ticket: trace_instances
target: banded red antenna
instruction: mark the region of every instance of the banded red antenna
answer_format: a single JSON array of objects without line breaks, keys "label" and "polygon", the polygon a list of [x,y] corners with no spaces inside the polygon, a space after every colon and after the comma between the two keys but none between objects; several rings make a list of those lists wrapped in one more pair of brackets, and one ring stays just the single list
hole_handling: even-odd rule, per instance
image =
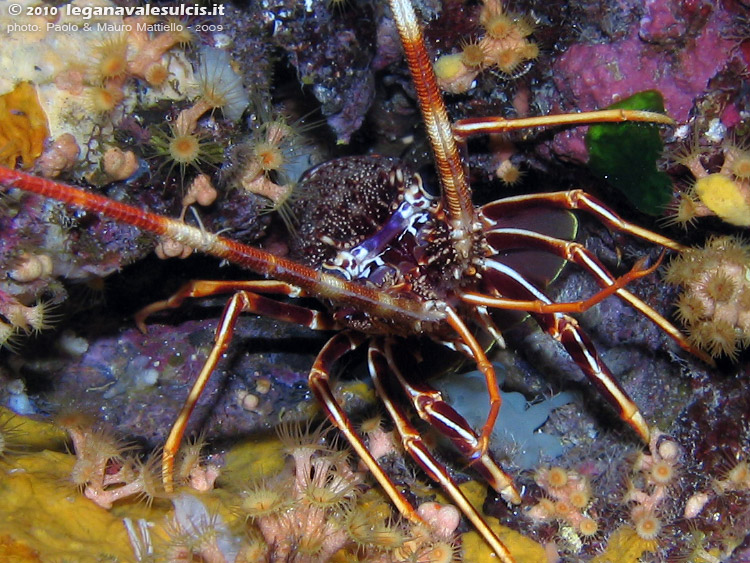
[{"label": "banded red antenna", "polygon": [[445,314],[437,310],[427,311],[415,300],[395,295],[384,295],[372,289],[311,268],[267,252],[209,232],[176,220],[109,199],[103,196],[19,171],[0,167],[0,182],[7,187],[15,187],[99,214],[173,240],[199,251],[231,262],[261,275],[286,282],[299,288],[307,294],[314,294],[324,298],[334,296],[343,303],[369,308],[374,307],[413,323],[417,329],[421,323],[437,322],[445,318]]},{"label": "banded red antenna", "polygon": [[466,178],[466,171],[457,146],[452,126],[433,69],[431,59],[426,50],[422,32],[410,0],[391,0],[391,7],[401,39],[406,59],[413,78],[425,129],[429,138],[442,188],[442,195],[454,235],[454,242],[458,255],[466,261],[465,268],[470,267],[471,246],[481,229],[471,197],[471,193]]}]

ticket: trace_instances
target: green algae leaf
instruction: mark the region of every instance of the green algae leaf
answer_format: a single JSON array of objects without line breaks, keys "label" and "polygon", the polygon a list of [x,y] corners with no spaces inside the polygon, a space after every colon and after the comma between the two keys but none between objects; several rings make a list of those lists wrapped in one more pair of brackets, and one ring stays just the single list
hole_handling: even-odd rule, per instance
[{"label": "green algae leaf", "polygon": [[[662,155],[663,145],[657,126],[640,123],[604,123],[590,126],[585,140],[589,155],[589,166],[597,174],[623,193],[632,204],[642,212],[652,215],[660,215],[672,198],[672,182],[668,175],[656,169],[656,161]],[[608,108],[643,110],[665,113],[662,94],[654,89],[635,94],[612,105]]]}]

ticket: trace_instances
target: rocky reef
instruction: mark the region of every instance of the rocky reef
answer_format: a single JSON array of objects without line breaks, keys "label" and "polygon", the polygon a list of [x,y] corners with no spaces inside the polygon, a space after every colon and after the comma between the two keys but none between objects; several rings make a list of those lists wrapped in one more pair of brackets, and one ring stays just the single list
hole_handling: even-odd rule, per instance
[{"label": "rocky reef", "polygon": [[[482,484],[450,448],[436,446],[453,473],[519,561],[746,561],[750,552],[750,403],[746,316],[748,195],[750,11],[743,1],[567,2],[424,0],[417,3],[432,59],[472,66],[442,80],[451,119],[493,115],[516,117],[602,108],[644,90],[659,90],[675,126],[660,128],[665,149],[656,166],[671,182],[668,204],[647,214],[589,168],[584,128],[529,130],[469,140],[466,153],[476,204],[510,195],[584,188],[628,219],[696,249],[668,257],[669,267],[632,283],[627,288],[689,333],[690,342],[713,358],[714,366],[687,353],[640,313],[613,297],[577,317],[602,357],[656,431],[644,446],[605,403],[564,350],[532,322],[520,320],[502,328],[507,345],[491,357],[505,371],[504,389],[546,407],[530,470],[509,442],[495,454],[525,491],[523,505],[510,507]],[[194,465],[217,467],[222,476],[205,491],[168,500],[165,491],[147,492],[146,476],[155,471],[145,452],[160,447],[212,344],[224,296],[193,300],[148,319],[146,334],[132,320],[139,308],[168,296],[189,279],[246,279],[247,272],[126,225],[4,186],[0,207],[0,397],[6,408],[0,419],[0,481],[12,491],[0,529],[0,553],[25,561],[86,560],[82,552],[121,561],[203,557],[205,561],[310,560],[325,552],[325,560],[481,560],[488,550],[466,523],[450,523],[445,497],[394,443],[387,420],[381,425],[363,354],[354,353],[337,374],[336,392],[393,478],[433,526],[429,533],[398,522],[362,468],[331,445],[333,432],[315,437],[304,455],[286,450],[273,431],[283,420],[308,420],[320,414],[306,385],[310,365],[329,335],[254,315],[244,315],[187,428],[206,442]],[[299,202],[316,196],[304,171],[332,157],[378,154],[401,159],[436,186],[412,84],[387,4],[360,0],[262,0],[246,3],[201,3],[204,15],[125,15],[132,2],[74,0],[69,3],[20,2],[25,15],[14,17],[0,4],[0,25],[26,24],[0,42],[0,162],[88,189],[287,256],[296,246]],[[638,257],[658,258],[660,248],[607,229],[593,217],[579,216],[578,239],[617,275],[626,273]],[[33,505],[40,523],[47,512],[86,514],[97,540],[64,526],[47,537],[28,533],[30,523],[18,515]],[[486,60],[482,41],[504,15],[524,56],[512,63]],[[570,302],[598,291],[594,279],[570,265],[546,288],[556,301]],[[98,462],[96,479],[76,480],[90,440],[112,435],[118,451]],[[319,530],[286,529],[278,514],[295,509],[299,522],[319,518]],[[304,498],[304,487],[331,494],[331,504],[315,511]],[[272,492],[298,487],[294,503],[274,506]],[[454,387],[476,366],[447,363]],[[317,466],[321,482],[304,482],[304,463]],[[124,11],[83,18],[89,7]],[[469,405],[487,401],[481,390],[459,402]],[[338,540],[319,547],[314,541],[321,530]],[[132,493],[118,497],[112,489],[138,482]],[[159,552],[149,554],[147,536],[154,536]],[[460,54],[474,47],[474,67]],[[71,412],[91,422],[70,424]],[[106,495],[112,510],[93,504]],[[266,456],[272,467],[254,465]],[[217,546],[199,543],[210,535]]]}]

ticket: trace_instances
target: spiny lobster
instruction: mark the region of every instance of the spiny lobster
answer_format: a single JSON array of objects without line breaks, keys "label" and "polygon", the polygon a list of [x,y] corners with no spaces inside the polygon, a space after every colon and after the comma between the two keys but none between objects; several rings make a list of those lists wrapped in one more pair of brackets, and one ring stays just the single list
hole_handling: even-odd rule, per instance
[{"label": "spiny lobster", "polygon": [[[471,135],[530,127],[610,121],[639,121],[670,124],[671,119],[656,113],[614,110],[514,120],[472,119],[450,122],[410,0],[391,0],[391,6],[411,73],[440,181],[441,195],[433,198],[423,187],[421,177],[394,161],[369,157],[329,163],[307,173],[309,178],[332,167],[352,168],[352,178],[345,186],[335,185],[309,208],[310,223],[302,238],[306,263],[296,262],[168,218],[73,187],[1,167],[0,182],[6,187],[34,192],[134,226],[251,270],[266,280],[190,282],[168,299],[148,306],[136,315],[136,324],[145,331],[145,319],[158,311],[178,307],[184,299],[231,293],[216,332],[215,343],[164,446],[162,470],[166,488],[171,489],[174,459],[190,414],[230,340],[239,314],[247,312],[337,333],[323,346],[309,373],[309,386],[333,423],[340,430],[403,515],[412,520],[421,519],[403,493],[396,487],[371,454],[332,392],[329,373],[342,357],[368,341],[368,364],[373,383],[399,434],[405,449],[428,475],[436,480],[504,562],[514,561],[512,555],[432,453],[393,394],[394,387],[412,403],[418,415],[447,437],[469,461],[471,466],[509,503],[522,501],[512,481],[494,460],[488,442],[502,404],[495,372],[484,351],[489,340],[503,341],[493,317],[496,310],[526,311],[560,343],[626,422],[648,443],[650,430],[641,413],[598,356],[590,340],[569,313],[582,311],[614,294],[651,319],[685,349],[701,357],[669,321],[624,288],[627,283],[655,271],[640,260],[629,273],[616,279],[588,249],[551,231],[543,233],[515,225],[510,217],[532,206],[590,212],[607,226],[677,252],[684,249],[681,244],[622,220],[604,204],[580,190],[510,197],[475,207],[458,145]],[[427,383],[409,372],[415,361],[405,350],[427,339],[463,353],[476,364],[486,379],[491,412],[477,432]],[[502,257],[505,251],[516,248],[534,248],[578,265],[590,273],[603,289],[588,299],[570,303],[555,303]],[[272,299],[267,296],[314,297],[324,305],[319,311]],[[369,214],[368,221],[360,221],[355,201]],[[377,182],[358,182],[357,174],[366,174]]]}]

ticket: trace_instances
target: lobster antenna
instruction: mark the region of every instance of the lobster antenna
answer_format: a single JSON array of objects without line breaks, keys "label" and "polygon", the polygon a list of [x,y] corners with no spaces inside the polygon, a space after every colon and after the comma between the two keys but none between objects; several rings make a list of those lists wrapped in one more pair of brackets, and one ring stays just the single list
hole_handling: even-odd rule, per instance
[{"label": "lobster antenna", "polygon": [[410,0],[390,0],[390,4],[402,43],[409,68],[413,78],[419,104],[439,175],[443,196],[452,230],[453,243],[458,255],[465,263],[465,268],[470,266],[469,260],[475,235],[481,228],[477,218],[460,153],[441,93],[439,89],[431,60],[425,48],[422,33]]}]

